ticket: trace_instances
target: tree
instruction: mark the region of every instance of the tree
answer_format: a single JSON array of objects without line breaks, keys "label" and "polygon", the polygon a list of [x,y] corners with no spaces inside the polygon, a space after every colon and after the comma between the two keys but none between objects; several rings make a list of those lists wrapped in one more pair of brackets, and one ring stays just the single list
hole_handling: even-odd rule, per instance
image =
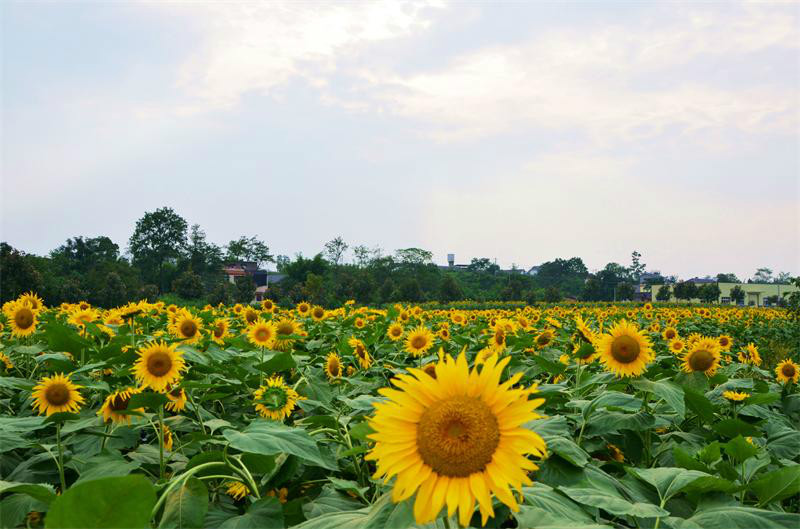
[{"label": "tree", "polygon": [[396,258],[400,263],[408,265],[410,264],[415,265],[421,265],[431,263],[433,255],[432,252],[418,248],[407,248],[405,249],[398,249],[395,253]]},{"label": "tree", "polygon": [[489,259],[490,258],[473,258],[467,268],[470,272],[496,274],[500,269],[500,267]]},{"label": "tree", "polygon": [[42,275],[33,265],[23,252],[18,251],[3,241],[0,245],[0,280],[2,280],[2,288],[0,288],[0,301],[5,302],[16,298],[21,294],[30,291],[37,293],[42,291],[43,283]]},{"label": "tree", "polygon": [[697,298],[698,292],[698,288],[696,284],[692,282],[688,281],[684,281],[676,284],[674,288],[674,295],[677,299],[682,300],[689,300]]},{"label": "tree", "polygon": [[226,247],[227,253],[225,258],[229,262],[239,262],[244,261],[255,262],[259,267],[269,262],[273,262],[274,258],[269,252],[269,248],[265,243],[254,236],[248,238],[243,236],[238,239],[230,241]]},{"label": "tree", "polygon": [[105,279],[105,283],[100,292],[100,305],[107,307],[114,307],[122,305],[128,300],[128,291],[127,286],[118,273],[114,272],[110,272]]},{"label": "tree", "polygon": [[550,303],[555,303],[559,302],[562,298],[558,288],[554,286],[552,286],[545,289],[544,297],[544,301]]},{"label": "tree", "polygon": [[738,284],[731,289],[730,294],[731,300],[738,304],[743,304],[745,297],[745,292]]},{"label": "tree", "polygon": [[185,272],[184,272],[173,281],[172,287],[173,291],[183,298],[188,299],[197,299],[202,297],[204,289],[203,287],[202,278],[197,274],[190,270]]},{"label": "tree", "polygon": [[774,278],[773,282],[776,284],[783,284],[787,285],[791,284],[792,280],[792,275],[788,272],[781,272]]},{"label": "tree", "polygon": [[235,286],[227,281],[220,281],[210,290],[208,297],[209,303],[213,305],[217,305],[222,304],[227,305],[233,302],[236,291]]},{"label": "tree", "polygon": [[716,275],[717,283],[742,283],[734,273],[721,273]]},{"label": "tree", "polygon": [[455,301],[463,299],[463,293],[460,287],[451,274],[447,274],[441,283],[439,293],[439,299],[442,301]]},{"label": "tree", "polygon": [[534,280],[539,287],[545,288],[553,286],[558,288],[561,293],[571,296],[577,296],[583,291],[585,281],[589,274],[587,269],[581,258],[575,257],[568,259],[557,259],[541,264],[538,273],[534,276]]},{"label": "tree", "polygon": [[656,294],[656,301],[665,302],[671,301],[672,294],[672,290],[670,286],[671,285],[663,284]]},{"label": "tree", "polygon": [[303,297],[308,301],[312,303],[319,304],[323,303],[323,295],[324,291],[323,282],[323,277],[319,275],[309,272],[303,286]]},{"label": "tree", "polygon": [[275,258],[276,268],[278,272],[283,273],[285,269],[289,264],[291,260],[288,256],[284,255],[279,255]]},{"label": "tree", "polygon": [[773,273],[771,269],[764,267],[758,268],[751,280],[752,283],[771,283],[773,280],[772,273]]},{"label": "tree", "polygon": [[164,207],[152,212],[146,212],[142,218],[138,220],[133,234],[129,240],[129,250],[133,257],[134,264],[139,267],[146,281],[152,281],[157,282],[160,292],[166,292],[168,284],[165,272],[166,265],[172,261],[176,261],[185,254],[187,245],[187,222],[170,208]]},{"label": "tree", "polygon": [[638,251],[634,250],[631,255],[631,265],[628,269],[631,277],[634,281],[638,282],[641,276],[646,270],[646,265],[640,262],[641,255]]},{"label": "tree", "polygon": [[207,242],[205,233],[198,224],[193,224],[191,228],[189,236],[188,251],[188,260],[189,268],[194,272],[202,276],[217,276],[221,269],[223,262],[223,253],[222,248],[215,244]]},{"label": "tree", "polygon": [[407,279],[400,284],[398,295],[398,300],[409,302],[417,302],[423,300],[422,290],[419,282],[417,279],[412,277]]},{"label": "tree", "polygon": [[256,286],[251,277],[247,276],[240,276],[235,278],[235,288],[236,286],[234,297],[235,301],[239,303],[245,303],[249,304],[255,297]]},{"label": "tree", "polygon": [[698,290],[697,296],[703,301],[707,303],[714,303],[718,301],[721,293],[720,289],[717,283],[708,283],[701,286]]},{"label": "tree", "polygon": [[341,261],[344,254],[349,247],[347,243],[343,241],[342,236],[338,236],[325,244],[325,254],[329,261],[336,265],[340,264]]},{"label": "tree", "polygon": [[796,276],[792,281],[792,284],[799,289],[792,292],[786,292],[782,295],[790,317],[795,321],[800,320],[800,276]]},{"label": "tree", "polygon": [[628,300],[632,300],[635,294],[635,290],[631,284],[627,282],[620,282],[615,289],[615,299],[618,301]]},{"label": "tree", "polygon": [[353,248],[353,252],[357,266],[362,267],[366,266],[369,262],[372,255],[372,251],[365,245],[359,245]]}]

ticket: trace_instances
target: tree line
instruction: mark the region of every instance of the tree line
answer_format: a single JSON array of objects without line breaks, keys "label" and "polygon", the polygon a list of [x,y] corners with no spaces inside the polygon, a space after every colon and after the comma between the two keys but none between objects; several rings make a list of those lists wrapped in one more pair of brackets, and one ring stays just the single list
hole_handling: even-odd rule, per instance
[{"label": "tree line", "polygon": [[[232,285],[222,271],[226,263],[252,262],[261,267],[274,264],[282,280],[270,284],[268,296],[279,303],[293,304],[303,300],[326,306],[336,306],[351,298],[363,304],[374,303],[472,300],[495,301],[555,302],[567,298],[590,301],[621,301],[634,299],[639,284],[646,290],[655,284],[669,284],[657,292],[660,298],[717,300],[720,291],[716,283],[699,286],[647,271],[640,254],[634,250],[629,266],[611,262],[602,269],[591,274],[580,257],[558,258],[541,264],[533,276],[516,267],[504,271],[488,258],[473,258],[467,267],[451,268],[434,265],[432,252],[418,248],[405,248],[386,255],[382,249],[358,245],[352,247],[339,236],[325,244],[324,249],[313,257],[273,255],[265,242],[254,236],[242,236],[221,246],[209,241],[199,225],[189,225],[186,220],[169,207],[146,213],[139,219],[124,251],[108,237],[73,237],[44,257],[26,253],[0,242],[0,297],[4,302],[30,290],[39,293],[49,305],[86,300],[95,305],[109,307],[140,299],[153,300],[171,296],[199,303],[249,302],[254,298],[255,285],[251,277],[238,277]],[[788,282],[789,274],[772,275],[772,271],[763,267],[752,279],[758,282]],[[718,274],[718,282],[740,282],[734,274]]]}]

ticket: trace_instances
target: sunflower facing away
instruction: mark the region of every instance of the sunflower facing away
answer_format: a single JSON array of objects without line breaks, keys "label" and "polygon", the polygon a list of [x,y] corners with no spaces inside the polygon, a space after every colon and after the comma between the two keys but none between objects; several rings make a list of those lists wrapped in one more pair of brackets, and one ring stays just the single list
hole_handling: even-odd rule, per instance
[{"label": "sunflower facing away", "polygon": [[420,356],[433,346],[434,336],[430,329],[422,325],[420,325],[408,333],[405,342],[405,351],[415,357]]},{"label": "sunflower facing away", "polygon": [[260,386],[254,393],[254,400],[256,409],[262,417],[277,420],[282,420],[289,416],[301,398],[298,393],[286,384],[280,375],[276,375],[269,378],[265,381],[265,385]]},{"label": "sunflower facing away", "polygon": [[326,360],[325,368],[325,372],[328,378],[332,381],[341,377],[342,373],[342,369],[341,358],[335,352],[331,352],[328,356]]},{"label": "sunflower facing away", "polygon": [[779,381],[787,385],[790,381],[797,384],[800,377],[800,371],[797,364],[795,364],[791,359],[786,359],[779,363],[775,370],[778,381]]},{"label": "sunflower facing away", "polygon": [[34,400],[32,404],[39,414],[46,414],[48,417],[54,413],[67,412],[77,413],[85,399],[80,395],[79,390],[82,386],[76,385],[70,380],[68,375],[57,374],[52,376],[42,378],[34,388],[31,396]]},{"label": "sunflower facing away", "polygon": [[757,347],[752,343],[748,343],[747,346],[740,350],[738,354],[738,358],[741,363],[747,364],[751,364],[755,366],[760,366],[762,361]]},{"label": "sunflower facing away", "polygon": [[133,374],[143,387],[149,387],[155,391],[162,392],[169,386],[177,383],[181,376],[181,372],[187,368],[181,351],[176,350],[177,344],[169,345],[162,341],[149,344],[139,349],[139,357],[133,367]]},{"label": "sunflower facing away", "polygon": [[511,357],[498,361],[496,354],[488,358],[479,373],[478,368],[469,369],[463,351],[456,361],[448,355],[436,365],[436,379],[432,378],[421,369],[409,368],[411,375],[403,374],[392,380],[397,389],[384,388],[378,391],[389,400],[375,404],[376,411],[369,424],[376,432],[368,436],[376,443],[366,458],[377,462],[376,478],[383,477],[386,481],[397,476],[391,497],[395,503],[416,495],[413,514],[418,525],[435,520],[446,503],[448,517],[458,511],[460,525],[468,526],[477,499],[483,525],[493,514],[492,495],[515,511],[520,509],[510,487],[520,490],[522,486],[532,484],[526,473],[538,468],[526,455],[543,456],[547,450],[542,437],[520,425],[541,417],[532,410],[544,403],[543,399],[527,399],[537,389],[510,389],[520,380],[521,372],[500,385],[500,376]]},{"label": "sunflower facing away", "polygon": [[[119,390],[112,393],[106,398],[103,405],[97,414],[102,416],[104,422],[110,422],[120,424],[130,424],[132,416],[127,414],[119,413],[119,412],[127,410],[131,396],[141,392],[141,388],[135,388],[129,387],[123,390]],[[144,408],[139,408],[131,411],[143,412]]]},{"label": "sunflower facing away", "polygon": [[173,324],[171,325],[170,332],[175,336],[183,340],[187,344],[191,344],[199,341],[202,335],[202,322],[199,317],[193,315],[187,311],[183,310],[176,314]]},{"label": "sunflower facing away", "polygon": [[271,323],[258,318],[253,324],[248,327],[247,332],[247,336],[250,343],[256,346],[268,348],[272,346],[276,335],[275,326]]},{"label": "sunflower facing away", "polygon": [[639,331],[637,327],[623,319],[616,323],[609,331],[598,338],[596,348],[607,370],[613,372],[619,377],[641,375],[646,369],[647,364],[654,358],[650,340],[644,332]]},{"label": "sunflower facing away", "polygon": [[38,323],[37,312],[26,302],[19,301],[10,305],[6,312],[12,332],[12,336],[17,337],[22,337],[27,336],[35,332]]},{"label": "sunflower facing away", "polygon": [[187,402],[187,397],[184,388],[168,388],[166,395],[169,401],[165,406],[166,409],[174,412],[179,412],[184,410]]},{"label": "sunflower facing away", "polygon": [[718,368],[721,356],[720,351],[720,346],[717,339],[705,337],[694,343],[689,351],[684,355],[682,367],[683,371],[688,373],[697,372],[701,372],[708,376],[713,376]]}]

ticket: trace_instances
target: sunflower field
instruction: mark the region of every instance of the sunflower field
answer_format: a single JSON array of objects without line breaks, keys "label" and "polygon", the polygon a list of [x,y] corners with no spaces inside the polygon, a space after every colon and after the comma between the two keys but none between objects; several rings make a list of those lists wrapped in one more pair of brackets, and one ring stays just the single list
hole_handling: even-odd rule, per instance
[{"label": "sunflower field", "polygon": [[1,527],[316,528],[498,527],[543,528],[800,528],[800,366],[800,326],[783,309],[625,304],[499,305],[359,307],[350,302],[333,310],[305,303],[283,308],[272,303],[194,308],[141,301],[106,311],[84,303],[48,307],[32,292],[4,305],[0,321],[0,507]]}]

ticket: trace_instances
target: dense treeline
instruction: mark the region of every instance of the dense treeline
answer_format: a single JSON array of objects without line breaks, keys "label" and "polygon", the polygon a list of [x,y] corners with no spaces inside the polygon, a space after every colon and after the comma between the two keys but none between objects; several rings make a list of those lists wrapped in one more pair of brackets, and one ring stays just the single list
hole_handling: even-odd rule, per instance
[{"label": "dense treeline", "polygon": [[[191,225],[170,208],[161,208],[139,219],[124,251],[108,237],[73,237],[44,257],[28,254],[0,242],[0,299],[7,301],[26,291],[36,291],[51,305],[86,300],[97,306],[116,306],[132,300],[173,296],[202,303],[250,302],[254,297],[255,285],[250,277],[240,277],[232,285],[222,271],[226,263],[253,262],[262,267],[274,263],[282,280],[270,284],[269,297],[281,303],[296,303],[303,300],[326,306],[338,305],[351,298],[361,303],[448,301],[467,299],[479,301],[555,302],[565,298],[593,301],[629,300],[635,298],[635,285],[675,283],[672,289],[664,288],[659,293],[666,296],[671,292],[680,299],[701,298],[715,299],[716,284],[700,287],[655,273],[647,274],[639,252],[633,252],[629,267],[614,262],[591,274],[580,258],[556,259],[541,264],[534,276],[518,269],[502,270],[488,258],[473,259],[467,267],[452,269],[434,265],[431,252],[416,248],[401,249],[388,256],[381,250],[358,246],[352,248],[339,237],[330,241],[320,253],[312,257],[273,256],[265,243],[257,238],[243,236],[222,246],[209,242],[199,225]],[[762,282],[785,282],[789,274],[773,277],[770,269],[759,269],[753,279]],[[718,274],[717,281],[739,282],[733,274]],[[353,257],[349,263],[344,258],[349,249]]]}]

